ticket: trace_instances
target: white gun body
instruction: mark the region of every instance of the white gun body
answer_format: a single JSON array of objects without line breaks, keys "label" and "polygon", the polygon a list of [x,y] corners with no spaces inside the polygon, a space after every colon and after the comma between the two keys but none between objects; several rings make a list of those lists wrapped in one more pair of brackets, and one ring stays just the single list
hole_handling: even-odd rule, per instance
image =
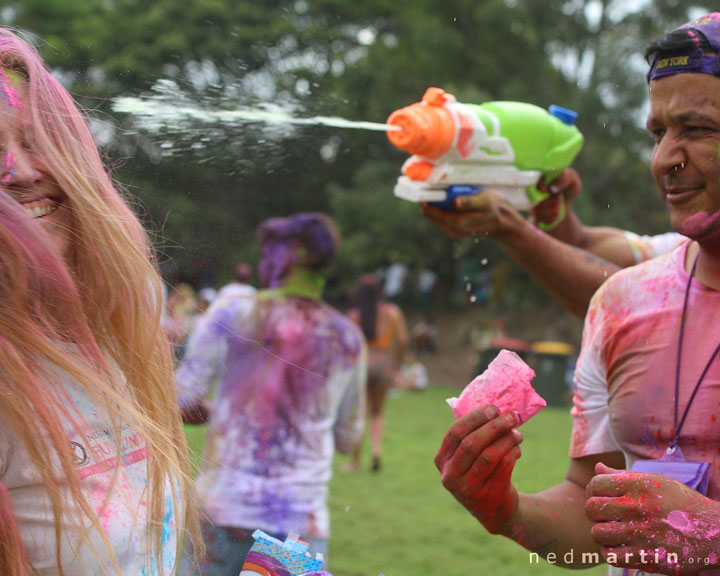
[{"label": "white gun body", "polygon": [[432,165],[432,169],[424,180],[414,180],[404,175],[399,177],[394,192],[397,197],[414,202],[441,202],[447,199],[446,189],[452,185],[466,185],[491,188],[499,193],[516,209],[528,210],[532,205],[525,190],[539,181],[542,173],[538,170],[520,170],[514,165],[515,153],[508,139],[500,135],[500,123],[494,115],[488,112],[493,124],[492,134],[488,132],[484,125],[470,109],[458,102],[448,102],[445,106],[450,112],[458,129],[455,134],[453,144],[445,155],[434,159],[418,156],[410,156],[403,165],[403,172],[410,164],[423,163]]}]

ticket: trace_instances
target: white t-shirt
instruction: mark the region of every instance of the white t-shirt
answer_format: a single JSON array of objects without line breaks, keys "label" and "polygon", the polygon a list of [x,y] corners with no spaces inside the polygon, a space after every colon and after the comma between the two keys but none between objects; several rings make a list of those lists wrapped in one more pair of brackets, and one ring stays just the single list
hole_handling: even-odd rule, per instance
[{"label": "white t-shirt", "polygon": [[686,241],[687,237],[674,232],[670,232],[662,234],[650,236],[646,235],[641,236],[632,232],[626,231],[625,235],[634,257],[636,263],[640,263],[672,251]]},{"label": "white t-shirt", "polygon": [[204,398],[214,380],[218,379],[197,486],[204,515],[215,524],[283,534],[295,533],[309,539],[329,537],[329,518],[327,500],[334,450],[351,450],[362,438],[365,413],[366,350],[362,333],[349,319],[323,302],[262,292],[253,297],[228,295],[222,290],[191,336],[187,351],[177,375],[179,406],[188,408]]},{"label": "white t-shirt", "polygon": [[251,297],[256,293],[256,289],[251,285],[237,282],[233,282],[222,287],[218,292],[215,299],[222,297],[242,297],[244,296]]},{"label": "white t-shirt", "polygon": [[[98,515],[101,524],[105,530],[124,574],[134,576],[151,576],[170,575],[175,559],[177,528],[169,487],[166,491],[166,511],[163,521],[163,567],[157,567],[155,559],[148,559],[149,539],[147,535],[147,496],[145,492],[147,469],[147,456],[144,438],[127,424],[121,426],[121,463],[110,501],[103,507],[117,464],[117,455],[111,424],[105,414],[86,397],[80,386],[63,373],[57,372],[65,395],[63,403],[70,410],[77,410],[82,419],[84,431],[79,435],[70,421],[66,422],[65,429],[74,450],[77,470],[85,497]],[[8,490],[24,544],[32,564],[40,576],[54,576],[59,574],[56,556],[55,522],[47,492],[39,473],[32,465],[27,449],[0,414],[0,480]],[[101,536],[72,499],[68,487],[67,512],[63,519],[62,564],[66,576],[92,576],[115,573]],[[81,516],[91,535],[91,541],[101,559],[97,559],[88,545],[78,546],[79,535],[73,521]],[[56,471],[60,466],[55,458]]]},{"label": "white t-shirt", "polygon": [[[690,277],[684,266],[689,239],[685,239],[685,245],[668,254],[620,271],[603,284],[593,298],[585,322],[582,351],[576,368],[572,435],[570,456],[574,458],[622,450],[628,469],[637,459],[652,460],[659,459],[674,436],[674,376],[676,367],[678,341],[685,291]],[[689,295],[679,381],[679,414],[684,411],[694,388],[717,344],[720,333],[720,291],[712,290],[693,279]],[[679,446],[687,460],[711,463],[708,498],[720,500],[720,439],[716,422],[720,396],[720,363],[716,359],[707,371],[682,427]],[[686,565],[694,561],[699,573],[704,575],[704,559],[680,558]],[[611,569],[612,576],[640,576],[640,571]],[[651,547],[647,552],[648,557],[655,556]]]},{"label": "white t-shirt", "polygon": [[393,263],[386,269],[385,282],[383,289],[383,294],[387,297],[393,297],[402,293],[403,289],[403,285],[407,272],[407,267],[401,263]]}]

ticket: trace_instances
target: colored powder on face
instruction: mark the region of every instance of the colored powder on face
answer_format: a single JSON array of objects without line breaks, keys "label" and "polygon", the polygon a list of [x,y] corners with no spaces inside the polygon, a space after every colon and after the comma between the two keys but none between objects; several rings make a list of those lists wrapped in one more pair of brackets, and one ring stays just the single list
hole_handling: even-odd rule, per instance
[{"label": "colored powder on face", "polygon": [[682,233],[692,238],[707,232],[711,228],[715,228],[720,221],[720,211],[710,214],[704,211],[702,211],[686,218],[682,223]]},{"label": "colored powder on face", "polygon": [[3,179],[4,182],[10,182],[15,173],[15,167],[17,163],[17,157],[13,151],[7,151],[5,155],[4,165],[3,167],[6,175]]},{"label": "colored powder on face", "polygon": [[4,101],[7,105],[17,109],[22,109],[22,100],[19,94],[18,89],[20,82],[16,74],[12,71],[5,69],[0,69],[0,100]]}]

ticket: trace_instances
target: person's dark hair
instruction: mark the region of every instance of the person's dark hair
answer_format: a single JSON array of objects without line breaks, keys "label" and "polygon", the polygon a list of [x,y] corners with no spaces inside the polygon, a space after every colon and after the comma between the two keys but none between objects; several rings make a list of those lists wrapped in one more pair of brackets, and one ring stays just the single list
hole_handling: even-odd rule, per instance
[{"label": "person's dark hair", "polygon": [[334,221],[326,215],[319,213],[300,213],[284,218],[272,218],[262,222],[258,228],[258,234],[262,249],[258,270],[263,287],[276,288],[296,263],[316,272],[326,271],[333,263],[340,244],[340,236]]},{"label": "person's dark hair", "polygon": [[702,32],[688,28],[680,28],[672,31],[652,41],[645,49],[643,54],[649,65],[657,58],[661,58],[667,55],[700,48],[705,53],[714,53],[712,47]]},{"label": "person's dark hair", "polygon": [[239,283],[249,284],[252,278],[252,267],[248,264],[243,262],[237,265],[234,270],[234,280]]},{"label": "person's dark hair", "polygon": [[359,280],[356,286],[354,296],[356,306],[360,316],[360,322],[361,328],[366,339],[370,341],[374,340],[376,336],[376,329],[378,313],[378,307],[381,295],[380,284],[375,275],[364,275]]}]

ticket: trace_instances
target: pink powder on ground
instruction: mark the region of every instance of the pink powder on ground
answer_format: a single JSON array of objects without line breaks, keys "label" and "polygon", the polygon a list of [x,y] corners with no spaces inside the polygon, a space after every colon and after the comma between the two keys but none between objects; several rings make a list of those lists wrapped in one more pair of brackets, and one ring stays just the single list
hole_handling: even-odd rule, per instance
[{"label": "pink powder on ground", "polygon": [[477,377],[465,387],[459,398],[446,399],[456,418],[460,418],[478,407],[491,404],[497,407],[500,412],[509,411],[518,413],[521,425],[546,406],[546,402],[535,392],[530,383],[535,376],[534,371],[516,354],[507,350],[501,350],[497,357],[492,361],[485,372]]}]

